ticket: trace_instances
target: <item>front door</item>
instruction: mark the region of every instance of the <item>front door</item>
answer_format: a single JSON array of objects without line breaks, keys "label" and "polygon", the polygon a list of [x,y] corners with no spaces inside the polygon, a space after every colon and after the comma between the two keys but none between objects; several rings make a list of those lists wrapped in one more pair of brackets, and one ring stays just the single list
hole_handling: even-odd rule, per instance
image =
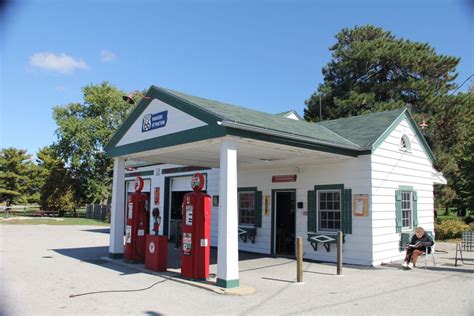
[{"label": "front door", "polygon": [[275,237],[274,244],[275,248],[274,251],[276,255],[291,256],[291,257],[295,256],[295,237],[296,215],[296,194],[294,190],[292,191],[274,191],[275,206],[275,210],[274,239]]}]

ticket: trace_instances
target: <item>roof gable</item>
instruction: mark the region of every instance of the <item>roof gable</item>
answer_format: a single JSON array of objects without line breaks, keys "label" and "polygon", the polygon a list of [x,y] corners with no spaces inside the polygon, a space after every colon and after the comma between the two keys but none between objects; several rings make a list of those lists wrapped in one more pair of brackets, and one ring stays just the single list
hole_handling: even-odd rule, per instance
[{"label": "roof gable", "polygon": [[273,115],[278,116],[279,116],[291,119],[303,121],[304,119],[294,110],[289,110],[289,111],[278,113]]},{"label": "roof gable", "polygon": [[347,139],[362,147],[369,147],[373,152],[401,122],[405,117],[408,121],[410,126],[413,130],[420,142],[425,152],[432,162],[436,159],[427,142],[407,108],[404,107],[399,109],[379,112],[327,121],[316,123],[322,125],[342,136]]},{"label": "roof gable", "polygon": [[157,99],[153,99],[144,109],[139,117],[132,123],[128,129],[116,144],[117,146],[121,146],[166,135],[177,133],[183,131],[208,125],[207,123],[188,114]]}]

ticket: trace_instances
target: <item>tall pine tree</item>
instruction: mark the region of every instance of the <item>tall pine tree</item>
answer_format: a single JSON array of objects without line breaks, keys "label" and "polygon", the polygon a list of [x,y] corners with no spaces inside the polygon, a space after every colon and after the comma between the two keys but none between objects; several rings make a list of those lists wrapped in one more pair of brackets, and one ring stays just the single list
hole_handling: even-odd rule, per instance
[{"label": "tall pine tree", "polygon": [[[419,122],[423,119],[427,120],[430,127],[423,132],[437,157],[435,164],[448,178],[448,186],[436,186],[435,191],[437,207],[453,205],[460,207],[474,207],[472,203],[472,181],[473,173],[468,171],[472,169],[472,135],[474,115],[474,99],[472,93],[452,93],[457,87],[453,80],[457,77],[456,68],[460,62],[459,58],[437,54],[434,48],[426,43],[421,43],[395,37],[392,33],[375,26],[368,25],[359,27],[342,29],[336,36],[336,43],[330,47],[332,59],[323,69],[324,81],[305,103],[307,107],[304,113],[305,120],[318,122],[321,114],[322,120],[335,119],[407,106]],[[320,114],[320,101],[323,109]]]}]

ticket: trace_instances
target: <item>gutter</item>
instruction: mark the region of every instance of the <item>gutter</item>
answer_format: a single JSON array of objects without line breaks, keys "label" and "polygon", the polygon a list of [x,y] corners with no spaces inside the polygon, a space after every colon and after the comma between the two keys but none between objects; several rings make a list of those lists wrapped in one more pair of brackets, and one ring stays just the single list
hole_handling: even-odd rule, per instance
[{"label": "gutter", "polygon": [[324,145],[355,151],[361,151],[371,149],[369,148],[356,148],[340,144],[337,144],[325,141],[310,137],[300,135],[296,134],[292,134],[252,125],[240,123],[233,121],[224,120],[216,123],[220,126],[234,128],[263,134],[275,136],[306,142],[317,144]]}]

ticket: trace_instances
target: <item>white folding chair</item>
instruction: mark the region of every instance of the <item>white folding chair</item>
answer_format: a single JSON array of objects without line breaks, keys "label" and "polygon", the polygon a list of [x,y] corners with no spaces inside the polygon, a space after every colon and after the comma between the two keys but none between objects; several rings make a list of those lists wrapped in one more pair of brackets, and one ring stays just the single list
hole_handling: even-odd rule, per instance
[{"label": "white folding chair", "polygon": [[[431,253],[428,253],[428,247],[425,248],[425,253],[421,255],[423,257],[424,261],[425,269],[427,269],[427,264],[428,258],[426,257],[431,256],[433,263],[434,267],[436,267],[435,256],[434,257],[435,249],[435,243],[433,243],[433,244],[431,247]],[[428,234],[429,232],[432,237],[432,235],[429,231]]]}]

